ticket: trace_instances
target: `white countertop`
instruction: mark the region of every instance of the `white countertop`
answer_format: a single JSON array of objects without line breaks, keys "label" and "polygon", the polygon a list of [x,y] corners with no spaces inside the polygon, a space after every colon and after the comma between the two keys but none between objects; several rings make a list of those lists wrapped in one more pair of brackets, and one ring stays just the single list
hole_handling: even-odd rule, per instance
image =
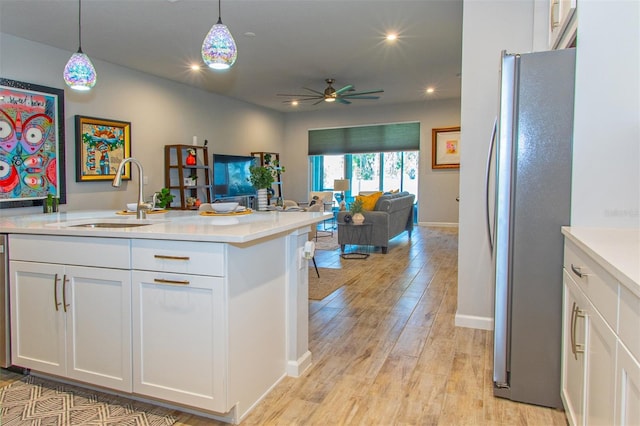
[{"label": "white countertop", "polygon": [[[202,216],[196,211],[186,211],[172,210],[165,213],[148,214],[145,220],[137,220],[134,215],[118,215],[114,210],[101,210],[97,211],[80,211],[5,217],[0,218],[0,233],[105,237],[116,238],[130,238],[240,243],[248,242],[311,225],[326,219],[333,214],[329,212],[254,212],[250,214],[233,216]],[[147,225],[128,228],[100,228],[72,227],[74,225],[99,221],[106,222],[141,222]]]},{"label": "white countertop", "polygon": [[576,227],[562,227],[562,234],[592,257],[598,263],[616,278],[620,282],[636,294],[640,294],[640,229],[632,228],[598,228]]}]

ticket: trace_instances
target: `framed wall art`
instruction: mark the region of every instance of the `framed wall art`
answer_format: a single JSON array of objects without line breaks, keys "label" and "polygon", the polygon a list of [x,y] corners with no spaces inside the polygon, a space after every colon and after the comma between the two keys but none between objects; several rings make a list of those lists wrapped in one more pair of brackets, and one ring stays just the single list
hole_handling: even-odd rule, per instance
[{"label": "framed wall art", "polygon": [[37,206],[43,204],[43,200],[49,197],[57,198],[59,203],[66,203],[65,168],[64,90],[8,79],[0,78],[0,208]]},{"label": "framed wall art", "polygon": [[432,169],[443,169],[460,168],[460,127],[451,127],[447,128],[432,128]]},{"label": "framed wall art", "polygon": [[[123,159],[131,156],[131,123],[127,122],[75,115],[76,139],[76,182],[113,180],[119,164]],[[130,163],[126,164],[122,180],[131,180],[131,170]]]}]

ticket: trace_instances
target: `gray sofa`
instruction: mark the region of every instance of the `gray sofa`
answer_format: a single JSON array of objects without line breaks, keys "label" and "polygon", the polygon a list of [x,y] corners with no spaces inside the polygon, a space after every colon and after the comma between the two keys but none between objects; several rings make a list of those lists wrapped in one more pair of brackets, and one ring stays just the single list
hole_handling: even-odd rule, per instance
[{"label": "gray sofa", "polygon": [[[407,230],[410,239],[413,225],[415,195],[407,192],[401,192],[392,194],[384,194],[378,200],[373,211],[364,211],[365,223],[373,223],[369,244],[375,246],[381,247],[383,255],[387,253],[388,245],[389,240]],[[338,242],[343,253],[347,244],[361,244],[360,236],[352,232],[348,232],[343,226],[338,226]],[[351,213],[347,211],[338,213],[338,224],[343,224],[345,215]]]}]

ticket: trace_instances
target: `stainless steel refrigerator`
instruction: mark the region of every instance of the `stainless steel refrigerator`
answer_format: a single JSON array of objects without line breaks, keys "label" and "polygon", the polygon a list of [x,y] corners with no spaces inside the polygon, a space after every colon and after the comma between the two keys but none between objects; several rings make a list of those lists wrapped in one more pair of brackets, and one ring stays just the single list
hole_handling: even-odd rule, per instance
[{"label": "stainless steel refrigerator", "polygon": [[494,340],[494,395],[522,402],[551,407],[562,407],[561,397],[562,285],[563,241],[560,228],[570,223],[571,177],[575,57],[574,48],[555,51],[514,55],[502,53],[500,76],[500,106],[487,163],[487,228],[494,268],[495,294]]}]

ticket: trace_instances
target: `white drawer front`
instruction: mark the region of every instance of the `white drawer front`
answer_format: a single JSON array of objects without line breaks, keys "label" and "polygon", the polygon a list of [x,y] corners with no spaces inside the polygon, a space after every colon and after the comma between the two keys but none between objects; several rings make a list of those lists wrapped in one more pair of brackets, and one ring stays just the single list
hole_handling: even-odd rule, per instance
[{"label": "white drawer front", "polygon": [[225,276],[224,272],[225,244],[217,243],[179,241],[144,240],[132,240],[132,268],[136,270],[143,270],[217,276]]},{"label": "white drawer front", "polygon": [[618,291],[618,282],[608,273],[581,250],[570,242],[566,242],[564,250],[564,266],[572,278],[585,293],[612,329],[617,331],[617,313]]},{"label": "white drawer front", "polygon": [[9,255],[11,260],[15,260],[84,266],[124,269],[130,269],[130,243],[129,239],[60,236],[13,234],[9,236]]}]

